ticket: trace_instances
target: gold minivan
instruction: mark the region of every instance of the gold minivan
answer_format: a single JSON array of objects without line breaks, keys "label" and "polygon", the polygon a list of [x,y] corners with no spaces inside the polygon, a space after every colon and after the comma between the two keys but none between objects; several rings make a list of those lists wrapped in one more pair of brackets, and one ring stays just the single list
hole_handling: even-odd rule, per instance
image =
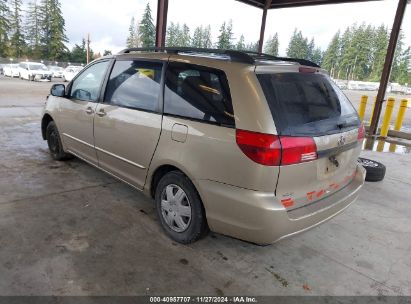
[{"label": "gold minivan", "polygon": [[159,219],[166,234],[178,243],[189,243],[198,240],[209,230],[259,244],[268,244],[318,225],[342,211],[356,199],[365,179],[365,171],[357,162],[364,136],[364,129],[355,110],[347,98],[320,67],[309,61],[290,58],[280,58],[258,53],[224,50],[167,48],[143,52],[139,49],[127,49],[116,55],[101,58],[89,64],[66,87],[61,84],[54,84],[45,106],[41,125],[43,138],[47,140],[51,155],[56,160],[64,160],[74,155],[95,166],[154,198]]}]

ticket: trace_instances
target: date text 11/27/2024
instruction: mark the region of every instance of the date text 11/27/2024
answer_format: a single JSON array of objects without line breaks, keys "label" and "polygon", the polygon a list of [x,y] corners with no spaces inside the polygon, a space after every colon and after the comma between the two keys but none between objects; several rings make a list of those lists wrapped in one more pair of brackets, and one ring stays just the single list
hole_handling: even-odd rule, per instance
[{"label": "date text 11/27/2024", "polygon": [[255,297],[239,296],[227,297],[223,296],[219,297],[208,296],[186,297],[181,297],[174,296],[170,297],[150,297],[150,303],[259,303]]}]

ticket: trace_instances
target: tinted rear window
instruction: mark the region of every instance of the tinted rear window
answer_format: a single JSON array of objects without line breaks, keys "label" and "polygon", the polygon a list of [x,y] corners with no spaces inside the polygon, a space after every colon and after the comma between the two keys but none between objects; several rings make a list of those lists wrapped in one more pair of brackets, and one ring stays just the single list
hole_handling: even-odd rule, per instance
[{"label": "tinted rear window", "polygon": [[267,100],[279,134],[293,136],[317,136],[336,133],[357,127],[361,124],[357,114],[347,97],[341,91],[327,76],[320,74],[296,73],[277,73],[275,74],[258,74],[257,76],[261,85]]},{"label": "tinted rear window", "polygon": [[227,126],[234,126],[234,119],[233,110],[229,88],[226,76],[222,71],[195,65],[173,62],[168,65],[166,76],[165,91],[164,113],[178,116],[205,122]]}]

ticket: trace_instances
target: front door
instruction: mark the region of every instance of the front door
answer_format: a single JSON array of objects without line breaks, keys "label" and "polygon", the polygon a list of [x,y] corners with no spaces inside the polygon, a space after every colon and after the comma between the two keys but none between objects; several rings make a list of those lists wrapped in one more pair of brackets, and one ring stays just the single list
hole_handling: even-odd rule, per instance
[{"label": "front door", "polygon": [[110,61],[106,60],[97,62],[83,70],[75,80],[69,85],[68,96],[60,105],[59,123],[61,136],[66,149],[76,155],[96,165],[97,165],[97,155],[94,147],[93,124],[97,103],[99,99],[102,83]]},{"label": "front door", "polygon": [[144,185],[147,172],[161,132],[162,115],[160,111],[161,89],[161,78],[163,66],[163,62],[153,62],[130,60],[117,60],[114,66],[107,84],[104,102],[97,106],[94,127],[95,146],[100,167],[110,172],[136,187],[142,189]]}]

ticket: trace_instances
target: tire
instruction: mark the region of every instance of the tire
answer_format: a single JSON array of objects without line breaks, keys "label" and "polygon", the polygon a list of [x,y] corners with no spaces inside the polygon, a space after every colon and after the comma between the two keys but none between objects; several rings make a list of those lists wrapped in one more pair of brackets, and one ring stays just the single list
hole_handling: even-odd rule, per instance
[{"label": "tire", "polygon": [[55,160],[60,161],[66,160],[71,158],[73,157],[69,154],[64,152],[59,133],[56,125],[54,121],[52,121],[47,125],[46,132],[46,138],[48,145],[51,157]]},{"label": "tire", "polygon": [[381,181],[384,179],[386,171],[386,166],[381,163],[369,159],[363,158],[359,158],[358,161],[365,169],[366,171],[366,175],[365,180],[367,181],[374,182]]},{"label": "tire", "polygon": [[155,199],[157,214],[162,227],[166,234],[175,241],[184,244],[188,244],[196,241],[207,234],[208,228],[204,208],[198,193],[191,181],[182,173],[178,171],[172,171],[163,176],[160,180],[156,188],[155,195]]}]

